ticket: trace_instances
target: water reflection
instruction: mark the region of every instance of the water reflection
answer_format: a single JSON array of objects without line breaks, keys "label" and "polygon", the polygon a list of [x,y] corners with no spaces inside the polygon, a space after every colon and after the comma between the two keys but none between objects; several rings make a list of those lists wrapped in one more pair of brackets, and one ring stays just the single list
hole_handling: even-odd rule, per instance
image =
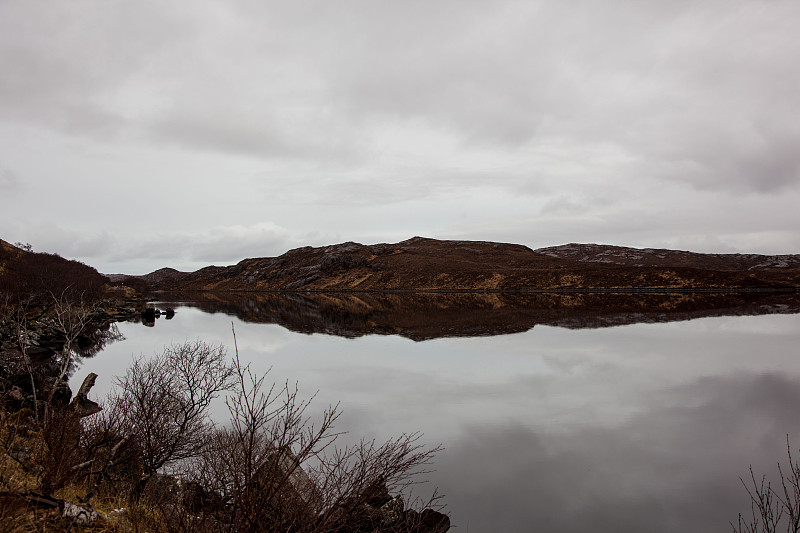
[{"label": "water reflection", "polygon": [[[94,357],[114,343],[122,341],[126,338],[121,332],[117,323],[107,323],[97,327],[89,328],[80,334],[71,346],[69,355],[70,359],[67,368],[66,377],[71,380],[78,369],[82,367],[85,359]],[[56,361],[60,361],[63,356],[64,344],[60,339],[47,346],[34,350],[38,353],[38,359],[42,361],[50,360],[46,370],[41,370],[51,375],[57,375]],[[24,379],[23,384],[28,382]]]},{"label": "water reflection", "polygon": [[[565,432],[544,433],[532,431],[523,424],[500,432],[478,427],[439,458],[440,483],[451,488],[450,494],[462,509],[469,509],[470,531],[642,532],[704,532],[725,530],[738,511],[749,511],[748,501],[736,476],[745,476],[750,462],[758,472],[774,472],[774,462],[785,457],[784,436],[789,430],[798,444],[798,421],[794,407],[800,399],[798,382],[774,375],[729,379],[704,379],[676,390],[674,398],[661,397],[640,414],[615,427],[588,425]],[[682,395],[693,399],[689,404],[674,401]]]},{"label": "water reflection", "polygon": [[96,329],[87,331],[77,339],[76,353],[79,357],[88,358],[93,357],[108,347],[112,343],[123,341],[125,338],[121,332],[117,323],[107,323]]},{"label": "water reflection", "polygon": [[[721,531],[750,505],[739,481],[752,463],[756,472],[773,472],[775,462],[784,458],[786,433],[800,448],[800,426],[796,412],[800,394],[800,315],[792,314],[793,302],[757,299],[737,306],[722,297],[713,309],[692,310],[679,298],[667,297],[661,310],[642,311],[628,318],[610,320],[599,304],[580,308],[584,318],[571,318],[568,313],[545,319],[554,324],[635,322],[625,327],[592,329],[584,325],[577,329],[544,326],[510,335],[440,338],[414,343],[435,329],[422,329],[429,320],[440,325],[455,320],[459,332],[467,331],[454,312],[428,302],[429,316],[411,317],[390,336],[297,335],[286,324],[300,324],[310,333],[322,322],[329,332],[360,331],[370,315],[378,331],[390,331],[383,321],[395,308],[402,319],[403,306],[368,302],[371,309],[347,318],[325,310],[342,306],[302,298],[299,314],[290,304],[247,298],[253,305],[224,308],[247,319],[234,318],[240,354],[258,373],[272,367],[271,379],[297,381],[306,396],[318,391],[317,408],[340,401],[343,413],[338,429],[350,432],[344,439],[371,437],[382,440],[405,431],[422,431],[427,445],[445,445],[429,478],[444,494],[457,531],[527,532],[536,530],[558,532]],[[127,341],[114,344],[85,364],[99,375],[97,393],[110,389],[111,376],[121,374],[134,355],[156,353],[166,344],[195,338],[231,345],[231,317],[178,306],[175,319],[150,329],[134,324],[119,325]],[[641,316],[656,317],[660,313],[672,320],[700,313],[740,315],[644,324]],[[493,327],[517,312],[529,317],[546,316],[499,308]],[[248,320],[264,312],[283,321],[266,324]],[[492,314],[497,307],[473,305]],[[552,307],[562,314],[564,303]]]},{"label": "water reflection", "polygon": [[221,293],[206,292],[168,295],[207,312],[228,314],[246,322],[278,324],[292,331],[309,334],[321,333],[352,338],[371,334],[386,335],[400,335],[418,341],[444,337],[471,337],[524,332],[539,324],[575,329],[604,327],[642,323],[680,321],[713,316],[737,316],[800,312],[800,294],[770,294],[748,293],[716,294],[589,294],[443,293]]}]

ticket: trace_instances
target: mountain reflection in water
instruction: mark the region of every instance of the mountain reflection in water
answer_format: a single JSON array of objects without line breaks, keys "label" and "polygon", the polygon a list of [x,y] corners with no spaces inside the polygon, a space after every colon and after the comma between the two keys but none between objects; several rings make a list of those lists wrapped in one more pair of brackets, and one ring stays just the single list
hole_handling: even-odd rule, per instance
[{"label": "mountain reflection in water", "polygon": [[725,293],[721,294],[643,294],[561,293],[533,294],[504,293],[257,293],[198,292],[183,294],[166,294],[169,298],[211,313],[225,313],[246,322],[278,324],[291,331],[309,334],[320,333],[351,338],[367,335],[399,335],[417,341],[446,337],[475,337],[524,332],[539,324],[577,329],[582,328],[598,328],[630,324],[680,321],[704,317],[753,315],[800,312],[800,294]]}]

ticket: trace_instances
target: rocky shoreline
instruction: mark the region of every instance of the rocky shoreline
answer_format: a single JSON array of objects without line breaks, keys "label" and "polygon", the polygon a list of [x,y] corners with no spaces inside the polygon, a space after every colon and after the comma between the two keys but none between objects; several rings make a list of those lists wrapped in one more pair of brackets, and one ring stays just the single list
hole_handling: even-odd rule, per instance
[{"label": "rocky shoreline", "polygon": [[[55,361],[64,350],[66,341],[63,330],[54,314],[33,310],[24,316],[24,331],[20,331],[20,322],[16,320],[4,320],[0,325],[0,400],[9,408],[21,408],[32,402],[32,388],[30,371],[23,362],[23,350],[33,365],[34,375],[45,381],[55,379]],[[94,307],[85,317],[85,326],[71,340],[75,357],[91,357],[103,349],[106,345],[119,339],[120,335],[115,326],[117,322],[145,320],[150,312],[145,299],[105,300]],[[72,393],[65,378],[58,383],[40,383],[36,385],[48,388],[55,386],[59,389],[57,400],[68,403],[72,398]]]},{"label": "rocky shoreline", "polygon": [[[0,325],[0,418],[3,432],[35,435],[40,432],[45,436],[54,430],[53,421],[77,421],[100,412],[102,408],[87,397],[98,375],[90,373],[74,395],[67,383],[72,370],[64,367],[65,361],[72,365],[78,358],[92,356],[109,343],[121,339],[116,324],[125,320],[152,326],[160,316],[171,320],[175,310],[148,305],[144,298],[98,301],[82,318],[83,329],[65,340],[63,325],[51,311],[17,309],[17,314],[6,312]],[[391,495],[385,482],[374,483],[340,504],[340,509],[327,510],[325,519],[353,531],[369,532],[402,531],[408,533],[444,533],[450,529],[449,516],[431,508],[417,510],[407,507],[401,495]],[[149,498],[155,498],[158,512],[181,517],[190,529],[193,520],[200,526],[210,520],[238,523],[248,518],[236,516],[239,511],[225,503],[219,493],[176,475],[157,474],[148,486]],[[107,524],[126,519],[128,510],[122,507],[109,514],[99,513],[89,501],[90,496],[74,501],[54,496],[52,491],[6,490],[0,489],[0,507],[5,518],[39,513],[61,521],[69,527],[95,527],[100,521]],[[308,499],[316,496],[316,488],[296,459],[278,459],[278,472],[269,471],[263,482],[267,488],[282,477],[290,480],[281,490],[280,500],[297,501],[298,513],[310,513],[318,504]],[[41,468],[31,451],[35,437],[15,438],[4,444],[6,458],[32,472]],[[95,462],[102,465],[101,474],[116,461],[119,450],[131,437],[118,435],[113,448],[97,455],[91,454],[88,461],[72,467],[80,469]],[[69,453],[66,449],[78,444],[65,442],[54,448],[49,444],[50,454]],[[312,522],[317,519],[313,513],[302,518]]]}]

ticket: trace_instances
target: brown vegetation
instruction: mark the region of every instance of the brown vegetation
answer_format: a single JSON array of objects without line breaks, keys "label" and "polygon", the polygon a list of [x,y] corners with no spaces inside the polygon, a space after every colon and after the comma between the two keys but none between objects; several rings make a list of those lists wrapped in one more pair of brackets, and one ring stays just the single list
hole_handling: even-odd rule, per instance
[{"label": "brown vegetation", "polygon": [[[323,412],[316,425],[306,413],[311,402],[300,399],[296,386],[267,384],[264,376],[255,376],[237,358],[229,364],[224,348],[199,342],[166,347],[162,356],[137,360],[118,381],[103,410],[87,396],[97,376],[89,375],[75,396],[66,384],[77,357],[88,349],[85,342],[90,336],[103,342],[109,335],[92,333],[107,327],[106,278],[85,265],[48,254],[38,254],[0,241],[0,480],[0,519],[5,531],[63,531],[91,523],[91,528],[118,531],[284,531],[288,532],[373,531],[445,532],[450,526],[447,517],[427,507],[407,508],[401,497],[388,492],[402,490],[420,474],[438,448],[422,449],[415,435],[406,435],[380,446],[366,441],[354,447],[336,448],[334,425],[339,413],[335,406]],[[210,402],[220,394],[226,394],[231,417],[228,425],[220,428],[208,417]],[[125,512],[108,522],[99,522],[94,506],[105,511],[124,506]]]},{"label": "brown vegetation", "polygon": [[790,287],[800,286],[800,256],[768,256],[728,254],[697,254],[665,250],[641,250],[593,245],[572,245],[535,251],[520,245],[473,241],[441,241],[416,237],[396,244],[363,245],[353,242],[316,248],[306,247],[292,250],[278,257],[246,259],[231,267],[207,267],[192,273],[162,270],[135,279],[147,282],[153,290],[251,291],[492,291],[648,289],[739,289]]},{"label": "brown vegetation", "polygon": [[55,254],[32,252],[15,247],[0,239],[0,294],[15,302],[30,300],[38,301],[54,295],[72,300],[79,297],[87,301],[99,300],[104,294],[108,280],[95,269],[77,261],[67,260]]},{"label": "brown vegetation", "polygon": [[[224,348],[197,341],[166,347],[164,353],[150,359],[138,359],[118,381],[102,412],[87,396],[97,376],[89,375],[74,398],[65,386],[62,360],[39,365],[31,356],[26,328],[32,323],[20,320],[16,348],[5,351],[18,360],[18,380],[4,380],[0,408],[0,516],[11,531],[63,531],[82,526],[113,531],[331,532],[336,531],[441,533],[450,528],[448,517],[430,508],[437,497],[409,509],[399,494],[418,478],[439,448],[425,449],[418,443],[419,435],[403,435],[382,445],[367,441],[343,449],[336,446],[338,408],[332,405],[318,416],[307,414],[312,401],[301,399],[296,386],[267,383],[266,375],[256,376],[237,357],[229,364]],[[210,403],[220,394],[225,394],[231,420],[219,427],[209,417]],[[79,311],[64,301],[59,313],[66,331]],[[93,507],[106,511],[124,506],[124,512],[105,522]],[[5,315],[10,321],[26,315],[18,309]]]}]

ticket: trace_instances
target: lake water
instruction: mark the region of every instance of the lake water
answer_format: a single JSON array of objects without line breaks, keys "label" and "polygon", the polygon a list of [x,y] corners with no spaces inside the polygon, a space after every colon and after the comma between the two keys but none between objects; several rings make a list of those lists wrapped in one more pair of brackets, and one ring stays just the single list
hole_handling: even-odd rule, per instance
[{"label": "lake water", "polygon": [[644,323],[596,329],[572,329],[540,325],[519,333],[474,337],[447,337],[417,342],[401,336],[366,335],[355,338],[292,332],[278,325],[246,322],[221,312],[211,313],[180,305],[173,320],[159,319],[153,329],[132,323],[118,324],[126,340],[110,345],[96,357],[85,360],[73,378],[73,390],[89,370],[100,374],[93,395],[102,397],[111,387],[112,376],[122,374],[134,355],[159,353],[165,344],[196,339],[233,346],[231,324],[235,327],[240,356],[260,372],[272,367],[271,379],[296,381],[307,397],[316,392],[317,411],[339,401],[343,415],[336,426],[352,441],[364,436],[384,440],[399,433],[421,431],[428,446],[443,445],[426,484],[414,490],[425,496],[438,486],[453,522],[460,532],[694,532],[727,531],[739,512],[749,511],[749,500],[738,478],[748,475],[748,467],[772,475],[778,460],[785,462],[787,433],[796,451],[800,444],[800,315],[723,316],[664,323]]}]

